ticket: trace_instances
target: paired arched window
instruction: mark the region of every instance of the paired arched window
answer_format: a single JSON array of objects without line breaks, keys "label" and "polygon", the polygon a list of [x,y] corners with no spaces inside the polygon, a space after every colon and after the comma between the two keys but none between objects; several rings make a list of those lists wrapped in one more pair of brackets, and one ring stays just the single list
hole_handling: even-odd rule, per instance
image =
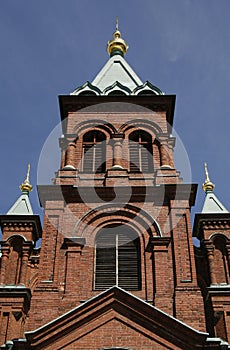
[{"label": "paired arched window", "polygon": [[[129,154],[130,172],[153,172],[153,159],[152,136],[144,130],[134,130],[129,136]],[[92,130],[83,135],[83,164],[82,168],[83,172],[90,173],[101,173],[105,172],[106,168],[106,137],[104,133],[100,131],[96,130]]]},{"label": "paired arched window", "polygon": [[136,232],[126,225],[110,225],[99,231],[96,237],[95,248],[95,279],[94,286],[96,290],[103,290],[115,285],[128,290],[139,290],[141,287],[140,262],[140,242]]},{"label": "paired arched window", "polygon": [[152,142],[152,138],[150,134],[145,131],[141,130],[134,130],[129,136],[129,149],[130,171],[133,172],[152,172],[153,170],[153,157]]},{"label": "paired arched window", "polygon": [[105,172],[105,166],[106,156],[105,158],[106,151],[105,142],[106,138],[105,134],[103,132],[95,130],[94,130],[87,132],[83,137],[83,171],[87,173],[100,173]]}]

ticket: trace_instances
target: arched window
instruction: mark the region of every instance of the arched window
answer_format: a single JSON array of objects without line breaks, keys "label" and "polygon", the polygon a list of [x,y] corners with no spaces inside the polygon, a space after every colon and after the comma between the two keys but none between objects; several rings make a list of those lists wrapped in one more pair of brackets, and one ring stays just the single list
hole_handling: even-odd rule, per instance
[{"label": "arched window", "polygon": [[101,132],[96,130],[94,130],[87,132],[83,137],[83,172],[90,173],[100,173],[105,172],[105,142],[106,138],[105,134]]},{"label": "arched window", "polygon": [[152,172],[153,170],[153,161],[152,142],[152,138],[150,134],[142,130],[134,130],[129,136],[129,152],[130,168],[130,172]]},{"label": "arched window", "polygon": [[111,225],[100,230],[96,236],[95,251],[95,282],[94,286],[96,290],[103,290],[115,285],[130,290],[139,290],[141,287],[140,262],[140,245],[139,238],[134,230],[124,225]]},{"label": "arched window", "polygon": [[225,237],[221,237],[220,235],[215,238],[214,243],[215,250],[214,251],[214,260],[216,276],[216,281],[218,284],[223,283],[228,283],[228,276],[229,272],[228,267],[228,263],[226,245]]},{"label": "arched window", "polygon": [[22,252],[23,238],[18,236],[13,238],[10,244],[10,251],[8,263],[8,272],[6,275],[6,284],[12,284],[12,285],[20,283],[20,275],[22,264]]}]

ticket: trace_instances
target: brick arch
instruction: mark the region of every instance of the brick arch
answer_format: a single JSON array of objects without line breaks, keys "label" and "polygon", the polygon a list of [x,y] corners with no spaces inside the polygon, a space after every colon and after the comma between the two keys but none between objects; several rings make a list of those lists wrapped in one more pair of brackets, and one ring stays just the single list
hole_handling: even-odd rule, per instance
[{"label": "brick arch", "polygon": [[218,237],[222,238],[221,237],[227,241],[230,241],[228,235],[223,232],[219,233],[221,232],[214,232],[216,233],[212,233],[209,237],[210,241],[211,239],[213,243],[214,241],[217,237]]},{"label": "brick arch", "polygon": [[134,119],[127,122],[122,125],[121,125],[118,131],[120,133],[127,133],[130,129],[130,132],[135,129],[138,128],[142,129],[152,134],[157,135],[163,132],[160,126],[154,122],[142,119]]},{"label": "brick arch", "polygon": [[17,239],[22,239],[23,242],[26,242],[27,240],[25,236],[17,234],[14,234],[7,238],[6,242],[10,244],[11,245],[14,240]]},{"label": "brick arch", "polygon": [[85,237],[88,244],[94,244],[94,239],[98,231],[102,228],[110,224],[121,224],[127,225],[138,233],[145,247],[148,242],[149,237],[153,237],[156,236],[161,237],[162,235],[160,227],[157,221],[150,215],[142,209],[129,204],[124,205],[123,207],[117,204],[109,204],[101,206],[96,209],[93,209],[88,212],[76,223],[72,236],[80,236]]},{"label": "brick arch", "polygon": [[102,119],[92,119],[94,120],[88,119],[90,120],[87,120],[77,124],[73,131],[73,133],[77,134],[77,137],[82,134],[93,128],[95,128],[99,130],[104,131],[108,134],[110,135],[117,132],[117,129],[110,123]]}]

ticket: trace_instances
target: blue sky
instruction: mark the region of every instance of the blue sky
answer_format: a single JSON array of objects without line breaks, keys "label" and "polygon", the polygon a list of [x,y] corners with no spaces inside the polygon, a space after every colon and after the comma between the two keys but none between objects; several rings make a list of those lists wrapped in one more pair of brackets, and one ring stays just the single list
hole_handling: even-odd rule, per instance
[{"label": "blue sky", "polygon": [[[30,196],[34,212],[41,213],[36,193],[37,171],[40,153],[47,138],[59,122],[59,109],[57,95],[68,94],[87,80],[91,82],[108,58],[105,45],[112,37],[115,27],[115,18],[119,15],[119,28],[129,47],[126,59],[143,81],[148,80],[168,94],[176,94],[175,129],[187,150],[192,170],[192,181],[199,184],[196,212],[201,211],[204,195],[201,186],[204,180],[203,161],[208,162],[210,177],[216,185],[215,193],[225,206],[230,209],[228,184],[230,168],[229,152],[230,108],[230,72],[229,68],[230,56],[230,33],[229,22],[230,0],[133,0],[99,1],[57,0],[17,0],[0,1],[0,40],[1,44],[0,71],[1,136],[0,141],[1,162],[0,201],[0,212],[4,215],[20,194],[19,186],[25,177],[28,163],[31,162],[31,182],[35,187]],[[53,169],[47,169],[48,177],[52,177],[58,166]],[[54,137],[60,137],[58,130]]]}]

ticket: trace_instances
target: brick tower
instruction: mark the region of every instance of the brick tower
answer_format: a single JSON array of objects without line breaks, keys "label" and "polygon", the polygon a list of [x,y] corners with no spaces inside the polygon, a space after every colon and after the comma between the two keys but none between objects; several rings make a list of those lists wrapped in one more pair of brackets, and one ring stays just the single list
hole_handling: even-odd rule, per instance
[{"label": "brick tower", "polygon": [[[114,37],[108,44],[109,60],[91,83],[87,82],[68,95],[59,97],[63,134],[60,139],[61,163],[52,185],[38,185],[38,194],[45,214],[41,248],[36,255],[32,244],[41,234],[35,216],[20,212],[17,217],[10,215],[1,217],[3,232],[0,298],[2,309],[2,342],[10,340],[0,348],[21,349],[91,349],[95,350],[104,349],[220,349],[227,344],[218,338],[212,338],[206,331],[206,323],[202,289],[198,284],[190,220],[190,208],[194,205],[197,188],[196,184],[184,184],[174,165],[174,152],[175,138],[171,136],[173,123],[175,95],[166,95],[148,81],[143,83],[124,58],[128,47],[122,38],[117,25]],[[23,313],[23,328],[14,328],[15,321],[4,326],[4,303],[8,302],[8,313],[13,313],[13,294],[23,290],[29,296],[21,299],[17,311]],[[27,236],[21,235],[15,249],[11,247],[10,227],[19,223],[29,217],[26,224],[34,228]],[[24,271],[34,262],[37,255],[36,274]],[[20,270],[21,277],[14,279],[12,288],[10,276]],[[20,256],[21,268],[14,262],[14,256]],[[12,259],[8,260],[10,248],[13,252]]]},{"label": "brick tower", "polygon": [[198,280],[204,297],[207,323],[207,329],[212,336],[217,336],[230,342],[230,253],[230,214],[213,192],[215,185],[210,181],[207,169],[207,165],[205,165],[206,171],[206,179],[203,188],[206,194],[204,205],[201,213],[195,216],[193,235],[201,241],[201,247],[196,249],[196,261],[198,276]]},{"label": "brick tower", "polygon": [[39,253],[39,249],[34,248],[36,241],[41,238],[42,230],[39,216],[33,214],[29,198],[29,193],[32,189],[29,179],[29,168],[28,170],[27,177],[20,187],[21,191],[21,195],[6,215],[0,215],[0,222],[2,231],[1,252],[0,289],[0,299],[1,327],[0,338],[1,344],[10,339],[17,337],[21,337],[24,335],[26,319],[29,311],[32,292],[36,282],[38,269]]}]

